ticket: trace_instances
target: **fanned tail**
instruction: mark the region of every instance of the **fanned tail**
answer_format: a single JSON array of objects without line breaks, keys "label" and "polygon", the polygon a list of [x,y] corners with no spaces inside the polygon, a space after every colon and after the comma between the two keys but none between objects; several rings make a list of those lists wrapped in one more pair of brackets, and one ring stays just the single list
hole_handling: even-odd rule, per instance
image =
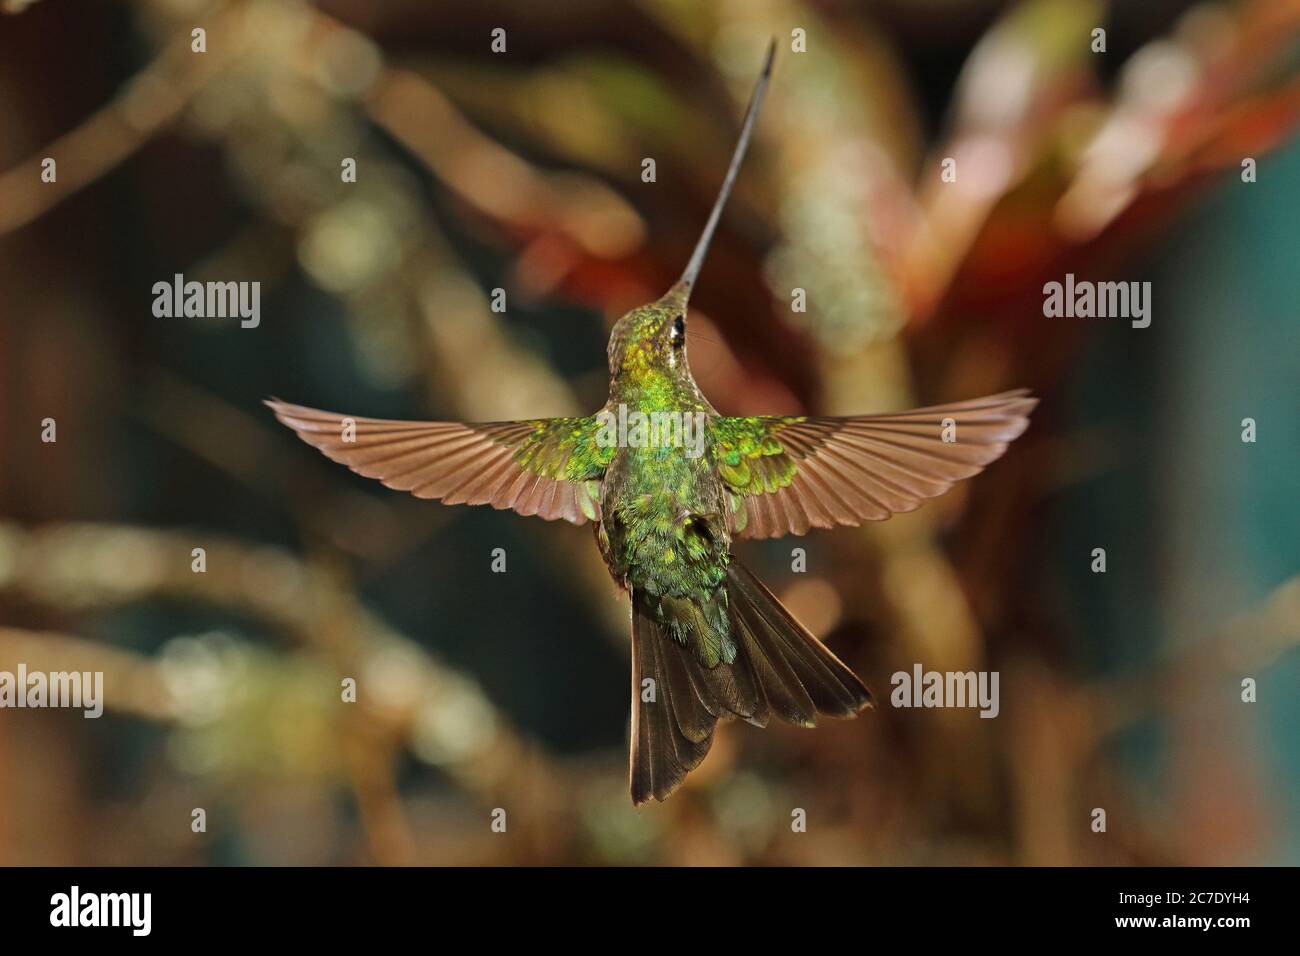
[{"label": "fanned tail", "polygon": [[707,707],[693,688],[689,670],[700,667],[692,655],[672,639],[664,625],[655,619],[641,592],[632,592],[632,702],[630,768],[631,793],[634,804],[640,805],[652,797],[663,801],[703,759],[711,745],[718,712]]},{"label": "fanned tail", "polygon": [[707,667],[690,647],[677,642],[656,616],[644,594],[632,590],[632,713],[630,773],[632,800],[638,805],[652,798],[663,801],[708,754],[717,720],[735,716],[761,727],[774,715],[796,725],[814,727],[818,715],[849,718],[872,704],[870,693],[857,676],[793,617],[769,590],[732,557],[726,584],[731,632],[738,651],[734,662]]}]

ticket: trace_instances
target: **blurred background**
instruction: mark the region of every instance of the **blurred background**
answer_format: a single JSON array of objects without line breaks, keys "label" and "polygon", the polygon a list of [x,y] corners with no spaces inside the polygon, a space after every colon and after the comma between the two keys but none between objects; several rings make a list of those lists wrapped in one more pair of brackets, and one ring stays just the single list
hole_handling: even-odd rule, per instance
[{"label": "blurred background", "polygon": [[[97,721],[73,711],[0,711],[0,864],[1294,864],[1300,862],[1300,517],[1297,508],[1300,251],[1300,5],[1282,0],[1109,2],[1097,0],[766,0],[431,4],[350,0],[0,0],[0,670],[103,670],[108,711]],[[680,272],[723,174],[768,37],[779,39],[775,75],[754,144],[693,301],[691,367],[723,413],[865,413],[1030,387],[1044,398],[1027,434],[985,473],[910,516],[737,548],[800,617],[873,686],[883,705],[863,718],[814,730],[725,725],[705,763],[667,804],[633,810],[626,790],[627,616],[586,528],[419,501],[356,477],[300,443],[259,404],[266,395],[370,417],[489,420],[587,413],[605,401],[605,336],[618,314],[660,294]],[[929,670],[993,669],[1001,674],[1001,715],[889,707],[890,675],[919,663]],[[1152,282],[1153,321],[1044,318],[1042,287],[1065,277]],[[152,285],[173,277],[261,282],[261,322],[154,317]],[[807,574],[791,574],[791,547],[807,549]],[[359,681],[358,703],[339,703],[345,676]],[[507,549],[508,573],[491,574],[491,549]],[[808,833],[791,833],[791,809],[807,810]],[[507,834],[490,832],[492,809],[507,810]],[[1258,703],[1241,702],[1243,678],[1257,681]],[[1092,808],[1107,810],[1107,833],[1092,832]],[[57,159],[57,181],[41,182],[43,158]]]}]

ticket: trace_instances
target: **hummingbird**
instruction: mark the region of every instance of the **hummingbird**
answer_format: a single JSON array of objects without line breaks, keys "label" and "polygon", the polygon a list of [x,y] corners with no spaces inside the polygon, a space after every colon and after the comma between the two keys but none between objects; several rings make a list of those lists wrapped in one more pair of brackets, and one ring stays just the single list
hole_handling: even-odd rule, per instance
[{"label": "hummingbird", "polygon": [[[280,421],[331,459],[397,490],[448,504],[489,505],[528,516],[594,525],[596,543],[613,579],[630,596],[631,652],[630,791],[634,805],[667,798],[709,753],[718,721],[737,718],[763,728],[773,718],[811,728],[820,716],[850,718],[872,705],[872,694],[854,672],[802,625],[731,551],[734,539],[803,535],[811,529],[851,526],[914,510],[997,459],[1024,430],[1036,401],[1025,388],[956,403],[878,415],[730,417],[719,414],[697,386],[688,362],[688,300],[748,147],[773,66],[773,41],[750,99],[738,141],[713,207],[682,276],[660,299],[625,313],[613,327],[608,344],[609,394],[603,410],[590,416],[479,423],[398,421],[342,415],[271,399],[266,402]],[[609,422],[616,412],[689,416],[703,425],[701,447],[693,451],[682,441],[610,440]],[[670,428],[649,436],[681,436]]]}]

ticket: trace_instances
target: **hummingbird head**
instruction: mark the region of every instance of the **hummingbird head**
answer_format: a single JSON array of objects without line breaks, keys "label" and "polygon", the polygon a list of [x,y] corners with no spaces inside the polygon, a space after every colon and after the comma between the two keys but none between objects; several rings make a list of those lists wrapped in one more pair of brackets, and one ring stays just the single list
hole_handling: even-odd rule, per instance
[{"label": "hummingbird head", "polygon": [[689,377],[689,369],[686,362],[686,318],[689,287],[679,282],[657,301],[629,311],[616,324],[611,334],[608,349],[609,370],[612,377],[658,370]]},{"label": "hummingbird head", "polygon": [[608,349],[609,370],[612,377],[658,372],[676,377],[690,377],[686,354],[687,303],[748,146],[771,72],[775,49],[774,39],[769,45],[763,67],[752,94],[729,167],[707,221],[681,278],[658,300],[630,311],[617,322],[611,334]]}]

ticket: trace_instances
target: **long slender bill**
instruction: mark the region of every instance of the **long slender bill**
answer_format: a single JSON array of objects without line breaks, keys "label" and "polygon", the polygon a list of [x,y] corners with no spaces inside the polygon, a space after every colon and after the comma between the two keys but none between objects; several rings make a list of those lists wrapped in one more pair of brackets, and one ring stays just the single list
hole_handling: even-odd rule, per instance
[{"label": "long slender bill", "polygon": [[763,67],[750,99],[738,141],[727,172],[709,216],[688,263],[681,277],[668,294],[672,297],[680,297],[683,308],[698,276],[722,213],[738,174],[739,169],[746,154],[771,74],[776,46],[774,38],[768,48]]}]

